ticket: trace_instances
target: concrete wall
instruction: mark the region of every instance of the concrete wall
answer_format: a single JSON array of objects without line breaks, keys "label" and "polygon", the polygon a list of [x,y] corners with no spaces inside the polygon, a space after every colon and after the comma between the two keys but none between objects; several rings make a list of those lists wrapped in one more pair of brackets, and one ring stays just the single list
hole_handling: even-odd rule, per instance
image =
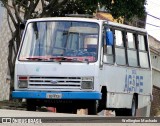
[{"label": "concrete wall", "polygon": [[0,29],[1,27],[2,22],[3,12],[4,8],[2,7],[1,6],[1,1],[0,4]]},{"label": "concrete wall", "polygon": [[151,36],[148,37],[149,41],[149,46],[155,48],[156,49],[160,49],[160,42],[158,40]]},{"label": "concrete wall", "polygon": [[0,7],[0,11],[1,13],[0,18],[1,16],[0,27],[0,101],[4,100],[8,100],[9,98],[9,90],[10,86],[7,80],[8,76],[7,74],[8,70],[7,58],[8,54],[8,42],[11,37],[10,32],[8,28],[8,26],[6,14],[6,10],[4,8]]},{"label": "concrete wall", "polygon": [[151,111],[150,115],[153,116],[155,116],[160,115],[160,88],[159,88],[155,86],[153,88],[153,101],[151,107]]},{"label": "concrete wall", "polygon": [[[10,91],[10,82],[8,80],[9,76],[8,67],[8,59],[7,61],[8,55],[8,43],[11,38],[11,32],[8,25],[7,16],[7,12],[5,8],[1,7],[1,2],[0,5],[0,88],[1,86],[0,91],[0,101],[4,100],[8,100],[9,99]],[[11,1],[9,1],[9,5],[12,13],[14,13],[14,9],[12,7]],[[41,3],[39,3],[36,10],[39,11],[41,10]],[[23,10],[21,10],[21,16],[23,19]],[[12,28],[14,28],[12,23],[10,19],[10,24]],[[12,29],[13,31],[15,30],[13,29]]]},{"label": "concrete wall", "polygon": [[153,85],[159,87],[160,89],[160,56],[157,52],[153,51],[152,50],[151,48],[151,56],[152,70],[152,81]]}]

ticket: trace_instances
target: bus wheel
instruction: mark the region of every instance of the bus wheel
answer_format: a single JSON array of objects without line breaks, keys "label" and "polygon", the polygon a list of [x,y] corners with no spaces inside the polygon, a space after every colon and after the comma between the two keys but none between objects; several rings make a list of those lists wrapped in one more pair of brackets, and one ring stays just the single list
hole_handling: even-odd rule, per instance
[{"label": "bus wheel", "polygon": [[125,116],[124,109],[116,109],[115,112],[116,112],[116,116]]},{"label": "bus wheel", "polygon": [[88,103],[88,108],[87,106],[88,110],[88,115],[96,115],[97,113],[97,101],[95,100],[90,101]]},{"label": "bus wheel", "polygon": [[68,104],[64,105],[60,105],[56,107],[56,112],[61,113],[74,113],[75,115],[75,110],[73,105],[71,104]]},{"label": "bus wheel", "polygon": [[135,95],[134,97],[133,95],[132,104],[131,110],[130,108],[128,111],[129,116],[136,116],[136,112],[137,106],[136,108],[137,103]]},{"label": "bus wheel", "polygon": [[102,99],[98,101],[98,107],[97,111],[100,112],[105,109],[106,109],[106,105],[107,93],[106,95],[107,92],[103,87],[102,92]]},{"label": "bus wheel", "polygon": [[33,99],[27,99],[27,107],[26,105],[27,111],[36,111],[36,107],[35,102]]},{"label": "bus wheel", "polygon": [[133,96],[131,109],[116,109],[116,116],[134,116],[132,117],[136,116],[136,110],[137,106],[136,108],[137,101],[135,96]]}]

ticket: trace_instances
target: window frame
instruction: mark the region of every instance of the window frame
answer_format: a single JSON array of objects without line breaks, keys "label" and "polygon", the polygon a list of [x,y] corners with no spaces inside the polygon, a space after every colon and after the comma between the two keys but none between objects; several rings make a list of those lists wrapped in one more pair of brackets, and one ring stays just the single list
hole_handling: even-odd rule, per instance
[{"label": "window frame", "polygon": [[[103,29],[102,42],[103,52],[103,56],[102,60],[104,64],[111,64],[111,65],[115,64],[115,51],[114,46],[115,45],[111,46],[112,50],[112,54],[108,54],[107,51],[106,38],[106,33],[105,35],[106,29],[110,28],[109,29],[113,32],[113,30],[112,26],[109,26],[105,24]],[[113,63],[105,62],[103,61],[104,57],[104,56],[108,57],[106,56],[112,56],[113,58]],[[103,48],[106,47],[105,49]]]},{"label": "window frame", "polygon": [[98,37],[97,43],[97,47],[95,61],[88,62],[90,63],[94,63],[98,61],[98,55],[99,43],[100,31],[101,33],[100,28],[100,24],[97,22],[84,21],[70,20],[36,20],[34,21],[30,21],[26,23],[26,26],[24,31],[23,34],[21,42],[17,56],[16,60],[22,62],[50,62],[52,61],[42,60],[43,61],[35,60],[30,60],[20,59],[22,51],[23,48],[25,43],[24,40],[25,42],[25,36],[26,38],[27,31],[29,24],[34,23],[47,22],[45,23],[50,22],[76,22],[85,23],[89,23],[96,24],[97,26],[97,39]]},{"label": "window frame", "polygon": [[[112,47],[113,59],[113,63],[103,62],[105,64],[115,65],[116,64],[118,66],[126,66],[132,68],[149,69],[151,69],[150,54],[148,43],[148,39],[147,34],[146,32],[136,30],[123,27],[118,26],[110,25],[105,24],[104,27],[104,33],[107,27],[108,28],[113,32],[114,36],[114,43]],[[121,65],[116,63],[116,56],[115,49],[117,48],[121,48],[125,49],[125,55],[126,65]],[[128,57],[128,53],[127,50],[132,50],[136,51],[137,61],[137,66],[133,66],[129,65]],[[115,30],[120,30],[118,31],[124,32],[123,37],[123,39],[124,47],[118,46],[115,44]],[[149,64],[147,68],[140,66],[140,59],[139,52],[143,52],[147,53],[148,59],[148,64]],[[135,48],[128,48],[127,32],[129,32],[133,34],[135,38]],[[144,37],[144,42],[146,51],[145,49],[145,51],[139,50],[139,44],[138,35],[143,35]],[[103,33],[103,46],[104,48],[104,44],[106,35]],[[105,53],[103,49],[103,56],[106,55],[108,55],[109,57],[110,54]]]},{"label": "window frame", "polygon": [[[140,68],[145,69],[151,69],[150,56],[149,55],[150,53],[149,52],[148,39],[147,34],[144,34],[140,33],[138,34],[137,34],[138,48],[139,62],[139,64]],[[143,53],[147,53],[148,65],[148,67],[143,67],[141,66],[140,61],[141,60],[140,57],[139,53],[141,52]],[[142,35],[144,38],[144,45],[145,43],[144,47],[145,45],[145,50],[140,50],[139,47],[139,43],[140,43],[138,39],[138,35]]]},{"label": "window frame", "polygon": [[[127,31],[123,28],[117,27],[113,27],[114,41],[114,60],[117,65],[120,66],[128,66],[128,62],[126,50],[126,42],[125,31]],[[124,65],[122,64],[118,64],[116,61],[116,48],[123,49],[124,49],[124,50],[125,55],[124,53],[125,64]],[[116,39],[115,31],[117,30],[117,31],[121,31],[122,35],[123,46],[120,46],[116,45],[115,39]]]},{"label": "window frame", "polygon": [[[126,42],[127,46],[126,47],[127,59],[128,63],[127,61],[129,67],[133,67],[136,68],[140,67],[139,63],[139,59],[138,46],[137,35],[136,31],[132,30],[126,30]],[[129,63],[128,50],[133,51],[137,52],[136,53],[137,61],[137,66],[130,65]],[[128,38],[127,33],[131,33],[132,34],[134,38],[134,42],[135,46],[134,48],[131,48],[127,45],[129,45],[128,42]]]}]

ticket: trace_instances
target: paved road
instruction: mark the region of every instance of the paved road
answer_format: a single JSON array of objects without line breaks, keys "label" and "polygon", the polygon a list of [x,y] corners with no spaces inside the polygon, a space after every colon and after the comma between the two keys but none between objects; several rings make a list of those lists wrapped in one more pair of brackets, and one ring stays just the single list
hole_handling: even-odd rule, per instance
[{"label": "paved road", "polygon": [[[61,113],[45,112],[34,112],[15,110],[10,110],[0,109],[0,122],[2,122],[2,117],[11,117],[12,121],[13,121],[14,118],[14,124],[4,123],[0,123],[0,126],[118,126],[116,125],[121,126],[159,126],[160,124],[160,123],[122,123],[120,124],[114,122],[118,122],[122,121],[123,118],[121,117],[104,117],[104,116],[100,118],[100,116],[92,116],[84,115],[66,114]],[[38,120],[34,120],[34,121],[41,122],[43,123],[30,124],[20,123],[16,123],[16,121],[26,121],[26,119],[30,121],[31,122],[33,122],[33,117]],[[124,118],[125,120],[129,122],[133,122],[134,119]],[[43,122],[45,121],[49,122],[47,123]],[[48,123],[51,122],[53,123]],[[46,117],[48,118],[45,118]],[[19,119],[21,120],[18,120]],[[113,122],[115,123],[112,123]]]}]

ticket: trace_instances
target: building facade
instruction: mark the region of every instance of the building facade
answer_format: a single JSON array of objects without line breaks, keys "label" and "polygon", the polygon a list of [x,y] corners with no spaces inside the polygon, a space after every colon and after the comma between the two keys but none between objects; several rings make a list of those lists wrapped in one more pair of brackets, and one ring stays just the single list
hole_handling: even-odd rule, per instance
[{"label": "building facade", "polygon": [[149,40],[150,44],[149,42],[151,56],[152,70],[152,76],[153,92],[153,101],[151,107],[151,116],[153,116],[160,115],[160,41],[159,41],[151,36],[149,36]]}]

